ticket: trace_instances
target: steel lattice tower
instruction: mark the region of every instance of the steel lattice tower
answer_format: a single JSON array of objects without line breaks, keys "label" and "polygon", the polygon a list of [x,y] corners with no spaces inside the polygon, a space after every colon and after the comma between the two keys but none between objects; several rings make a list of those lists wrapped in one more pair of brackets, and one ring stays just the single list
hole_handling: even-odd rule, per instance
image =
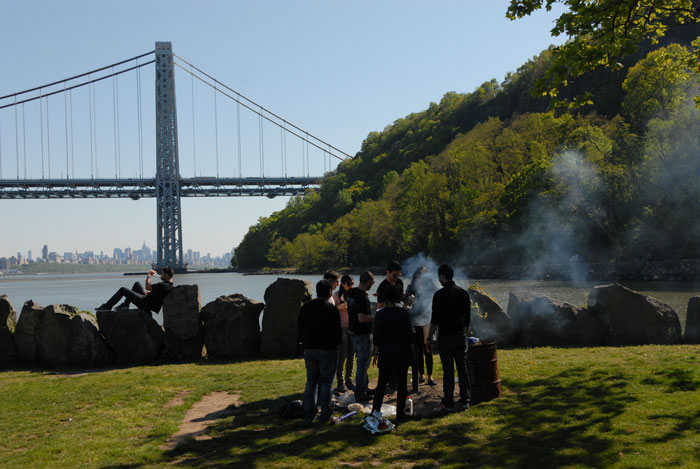
[{"label": "steel lattice tower", "polygon": [[168,42],[156,42],[155,51],[156,107],[156,186],[157,208],[157,269],[168,265],[177,270],[182,270],[186,267],[183,263],[182,230],[180,191],[180,184],[176,106],[172,44]]}]

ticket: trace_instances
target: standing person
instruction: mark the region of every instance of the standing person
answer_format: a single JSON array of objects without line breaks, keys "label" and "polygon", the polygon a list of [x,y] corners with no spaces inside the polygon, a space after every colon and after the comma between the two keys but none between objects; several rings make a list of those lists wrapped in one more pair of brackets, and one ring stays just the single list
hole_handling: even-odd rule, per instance
[{"label": "standing person", "polygon": [[[437,383],[432,379],[433,367],[433,357],[432,353],[426,353],[425,346],[430,324],[430,310],[429,305],[430,299],[437,289],[434,279],[428,277],[428,268],[422,265],[413,275],[411,282],[406,291],[406,295],[413,295],[412,307],[409,311],[412,325],[414,329],[415,344],[414,344],[416,368],[413,368],[413,373],[419,375],[418,383],[426,383],[426,372],[427,374],[427,384],[434,387]],[[414,388],[416,387],[414,379]]]},{"label": "standing person", "polygon": [[396,261],[392,261],[387,266],[385,279],[381,282],[376,291],[377,301],[377,309],[379,310],[385,306],[385,290],[390,286],[397,286],[400,291],[400,302],[403,297],[404,288],[403,281],[400,279],[402,267],[400,263]]},{"label": "standing person", "polygon": [[354,283],[352,277],[348,275],[343,275],[340,282],[340,286],[337,292],[332,296],[339,311],[340,315],[342,333],[341,334],[341,343],[338,355],[338,360],[336,372],[336,391],[342,393],[346,392],[349,389],[354,391],[355,387],[352,382],[352,377],[354,353],[354,348],[348,330],[349,322],[347,304],[344,295],[348,291],[353,287]]},{"label": "standing person", "polygon": [[443,368],[443,399],[435,411],[449,411],[454,410],[454,366],[456,365],[460,388],[460,394],[459,407],[463,410],[468,410],[471,396],[471,390],[467,368],[467,352],[468,346],[467,337],[470,321],[470,299],[467,292],[455,284],[453,280],[453,269],[444,263],[438,270],[438,280],[443,287],[434,294],[432,305],[432,314],[429,335],[427,339],[426,352],[432,353],[432,337],[436,329],[439,331],[438,348]]},{"label": "standing person", "polygon": [[[339,281],[340,275],[334,270],[329,270],[324,273],[323,279],[328,281],[331,285],[331,290],[332,294],[339,285]],[[330,302],[337,307],[337,304],[335,300],[335,296],[331,296]]]},{"label": "standing person", "polygon": [[368,388],[369,383],[367,372],[371,362],[372,352],[372,341],[371,337],[373,317],[371,315],[368,293],[374,283],[374,277],[371,272],[365,271],[359,277],[359,286],[351,289],[344,295],[348,305],[349,332],[356,356],[356,367],[355,400],[359,402],[368,402],[371,397]]},{"label": "standing person", "polygon": [[318,398],[321,410],[318,422],[328,422],[332,416],[331,402],[333,378],[337,361],[337,349],[341,339],[340,316],[336,307],[330,303],[332,289],[330,283],[326,280],[320,280],[316,286],[317,298],[306,302],[299,311],[297,324],[299,329],[298,338],[303,346],[307,378],[304,397],[304,423],[312,424],[317,412],[316,394],[318,389]]},{"label": "standing person", "polygon": [[406,418],[405,409],[407,394],[407,370],[413,354],[413,329],[411,325],[408,310],[397,304],[403,296],[397,285],[391,285],[385,289],[385,300],[386,306],[377,312],[373,328],[374,353],[375,363],[378,359],[379,376],[374,398],[372,416],[377,420],[382,421],[381,409],[386,387],[392,377],[398,377],[397,410],[397,419],[402,420]]},{"label": "standing person", "polygon": [[146,280],[145,290],[139,282],[136,282],[132,288],[121,287],[107,302],[96,308],[97,311],[109,311],[115,306],[122,297],[126,300],[116,308],[119,310],[128,309],[131,303],[143,310],[157,313],[161,308],[164,299],[173,285],[172,280],[174,273],[171,267],[167,266],[161,269],[160,278],[163,281],[152,286],[151,279],[157,272],[154,270],[149,270]]}]

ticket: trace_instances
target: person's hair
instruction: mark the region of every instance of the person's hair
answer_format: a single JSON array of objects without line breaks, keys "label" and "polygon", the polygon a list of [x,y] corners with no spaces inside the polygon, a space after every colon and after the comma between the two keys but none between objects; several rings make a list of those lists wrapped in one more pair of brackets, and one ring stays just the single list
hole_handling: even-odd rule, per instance
[{"label": "person's hair", "polygon": [[402,297],[402,291],[398,286],[389,284],[384,293],[385,301],[387,302],[396,303],[400,301]]},{"label": "person's hair", "polygon": [[428,268],[426,266],[422,266],[416,270],[413,275],[411,283],[415,283],[418,279],[428,272]]},{"label": "person's hair", "polygon": [[448,265],[444,264],[439,267],[438,271],[438,275],[442,275],[443,276],[448,280],[452,280],[453,278],[454,273],[452,268]]},{"label": "person's hair", "polygon": [[329,270],[323,274],[323,279],[328,280],[338,280],[340,277],[339,273],[334,270]]},{"label": "person's hair", "polygon": [[319,298],[327,298],[332,290],[331,284],[328,280],[324,279],[319,281],[316,285],[316,293]]},{"label": "person's hair", "polygon": [[374,275],[369,271],[365,271],[361,273],[359,280],[361,284],[365,284],[366,283],[374,278]]},{"label": "person's hair", "polygon": [[401,264],[397,261],[392,261],[387,265],[387,269],[385,269],[389,272],[398,271],[400,271],[402,268]]},{"label": "person's hair", "polygon": [[168,266],[161,268],[161,272],[166,273],[169,277],[173,277],[174,273],[173,269],[169,266]]},{"label": "person's hair", "polygon": [[346,274],[341,277],[340,283],[343,284],[348,283],[346,282],[351,281],[353,280],[351,276]]}]

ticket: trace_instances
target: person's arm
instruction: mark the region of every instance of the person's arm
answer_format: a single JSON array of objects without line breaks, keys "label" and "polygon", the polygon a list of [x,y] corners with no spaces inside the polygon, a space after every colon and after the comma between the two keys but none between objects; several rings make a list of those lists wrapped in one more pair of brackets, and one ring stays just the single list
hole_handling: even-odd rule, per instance
[{"label": "person's arm", "polygon": [[[370,313],[368,309],[369,302],[367,301],[363,301],[362,303],[362,307],[361,307],[363,311],[358,311],[358,321],[361,322],[365,323],[369,323],[374,321],[374,317],[373,317],[368,313]],[[359,304],[358,307],[359,309]]]},{"label": "person's arm", "polygon": [[433,337],[437,329],[437,323],[440,311],[439,306],[439,300],[437,292],[433,297],[432,306],[432,313],[430,322],[430,326],[425,346],[426,352],[431,353],[432,349]]},{"label": "person's arm", "polygon": [[145,290],[148,292],[152,291],[151,277],[156,274],[156,271],[152,269],[148,272],[145,286]]}]

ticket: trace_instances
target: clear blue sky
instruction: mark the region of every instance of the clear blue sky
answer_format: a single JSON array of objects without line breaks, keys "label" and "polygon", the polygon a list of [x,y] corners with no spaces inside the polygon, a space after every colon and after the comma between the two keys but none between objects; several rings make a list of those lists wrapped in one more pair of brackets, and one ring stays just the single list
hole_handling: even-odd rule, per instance
[{"label": "clear blue sky", "polygon": [[[470,92],[485,81],[502,78],[555,41],[548,34],[556,13],[543,14],[513,23],[504,17],[508,1],[324,1],[123,1],[119,2],[0,0],[3,23],[0,33],[0,96],[55,81],[152,50],[156,41],[171,41],[175,53],[295,124],[354,155],[369,132],[378,131],[408,113],[421,111],[449,91]],[[0,257],[32,250],[35,257],[46,243],[51,251],[103,250],[110,255],[113,247],[140,247],[143,241],[155,248],[155,200],[119,200],[1,200]],[[284,198],[183,199],[183,248],[220,255],[237,245],[251,224],[287,204]],[[177,82],[182,174],[188,176],[196,170],[192,152],[197,151],[197,172],[213,176],[213,130],[211,94],[195,87],[197,146],[193,148],[190,79],[178,71]],[[0,153],[3,178],[16,178],[14,113],[0,111]],[[63,139],[63,98],[52,101],[51,127],[52,176],[65,176],[65,143]],[[129,153],[133,115],[127,108],[136,100],[122,84],[122,152]],[[220,101],[219,139],[224,154],[233,130],[232,110]],[[97,137],[104,159],[101,175],[114,175],[113,137]],[[41,164],[36,143],[40,131],[35,129],[27,156],[30,176],[41,177]],[[152,73],[144,73],[145,130],[152,129]],[[101,125],[112,124],[111,87],[108,82],[98,110]],[[144,142],[146,170],[154,172],[153,133],[151,131]],[[125,156],[122,165],[124,176],[135,176],[135,165]],[[323,173],[323,159],[313,158],[311,173]],[[77,127],[75,141],[89,133]],[[234,166],[222,157],[222,171]],[[89,172],[89,156],[81,168]],[[81,146],[89,148],[86,137]]]}]

